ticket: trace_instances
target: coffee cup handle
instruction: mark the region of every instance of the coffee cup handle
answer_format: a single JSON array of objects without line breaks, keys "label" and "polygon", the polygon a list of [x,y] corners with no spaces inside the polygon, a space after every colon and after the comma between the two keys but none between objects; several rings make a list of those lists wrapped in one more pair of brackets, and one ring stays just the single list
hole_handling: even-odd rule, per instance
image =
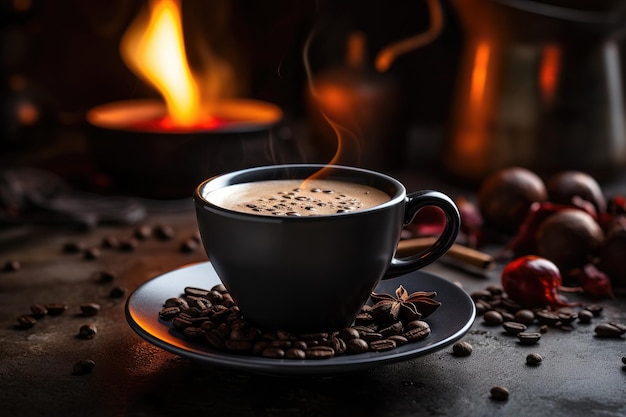
[{"label": "coffee cup handle", "polygon": [[444,212],[446,221],[443,231],[434,244],[418,253],[404,258],[399,258],[393,257],[389,266],[383,278],[385,279],[411,272],[424,267],[437,260],[445,254],[455,241],[459,232],[461,223],[460,215],[458,209],[453,201],[446,195],[440,192],[431,190],[425,190],[416,192],[407,195],[404,225],[410,224],[419,210],[427,206],[435,206],[439,208]]}]

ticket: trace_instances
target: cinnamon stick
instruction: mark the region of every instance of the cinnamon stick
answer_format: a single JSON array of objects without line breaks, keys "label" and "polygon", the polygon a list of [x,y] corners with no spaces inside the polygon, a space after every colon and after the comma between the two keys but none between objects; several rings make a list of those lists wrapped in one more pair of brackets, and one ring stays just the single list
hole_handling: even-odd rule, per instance
[{"label": "cinnamon stick", "polygon": [[[495,260],[491,255],[456,243],[454,243],[444,257],[454,261],[461,266],[466,266],[474,270],[478,270],[484,272],[495,268]],[[401,240],[398,245],[396,253],[396,257],[405,257],[413,255],[433,245],[436,241],[436,237],[424,237]]]}]

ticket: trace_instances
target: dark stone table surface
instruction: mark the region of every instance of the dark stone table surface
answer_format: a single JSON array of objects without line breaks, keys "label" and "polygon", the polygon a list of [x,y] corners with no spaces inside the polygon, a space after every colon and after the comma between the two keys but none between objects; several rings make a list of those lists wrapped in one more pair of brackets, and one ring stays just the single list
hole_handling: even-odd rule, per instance
[{"label": "dark stone table surface", "polygon": [[[66,242],[84,242],[88,247],[98,246],[105,236],[129,237],[136,226],[102,226],[88,232],[73,231],[61,226],[26,225],[0,230],[0,263],[18,259],[22,268],[12,272],[0,272],[0,402],[4,416],[242,416],[488,416],[613,417],[626,415],[626,370],[621,358],[626,356],[626,338],[600,339],[594,336],[594,326],[604,321],[626,322],[626,299],[599,300],[604,312],[589,324],[575,323],[571,331],[550,329],[535,346],[522,346],[498,327],[488,327],[479,316],[463,339],[473,345],[473,353],[466,357],[454,357],[450,346],[422,357],[365,371],[326,377],[271,377],[196,364],[152,345],[136,335],[125,320],[124,307],[127,295],[143,283],[175,268],[207,259],[201,248],[187,254],[179,246],[197,232],[191,199],[166,203],[150,202],[144,225],[169,224],[176,232],[173,239],[165,242],[152,238],[140,242],[133,252],[102,249],[100,257],[92,260],[62,251]],[[425,269],[460,285],[469,293],[499,282],[502,263],[484,276],[472,275],[439,262]],[[17,329],[17,316],[28,314],[33,303],[67,303],[68,309],[63,315],[41,319],[30,329]],[[92,358],[97,366],[87,375],[71,375],[75,361]],[[489,398],[490,387],[501,384],[510,390],[509,400],[502,402]],[[77,338],[78,328],[88,322],[97,326],[97,336],[89,341]],[[78,307],[85,302],[99,303],[102,310],[94,317],[83,317]],[[545,358],[539,366],[527,366],[524,358],[533,351]],[[101,270],[116,273],[112,283],[99,283],[96,279]],[[110,298],[110,290],[117,285],[127,290],[123,297]]]}]

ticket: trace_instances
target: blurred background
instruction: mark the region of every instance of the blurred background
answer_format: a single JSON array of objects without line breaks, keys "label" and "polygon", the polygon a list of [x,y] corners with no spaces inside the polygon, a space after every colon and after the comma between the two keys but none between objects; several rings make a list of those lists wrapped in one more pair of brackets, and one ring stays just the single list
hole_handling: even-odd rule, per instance
[{"label": "blurred background", "polygon": [[[503,166],[522,165],[544,173],[571,168],[590,172],[602,180],[621,172],[626,162],[626,138],[624,96],[626,8],[621,1],[437,0],[336,1],[322,0],[212,1],[182,0],[183,32],[190,65],[202,62],[198,47],[207,45],[234,68],[236,95],[277,105],[283,115],[259,135],[270,142],[271,156],[263,146],[242,151],[263,153],[263,158],[248,158],[244,166],[275,162],[330,162],[337,149],[337,136],[343,136],[344,145],[339,161],[390,172],[425,172],[468,184],[476,184],[488,174]],[[135,137],[122,127],[94,127],[87,120],[88,111],[103,104],[144,98],[159,99],[160,93],[126,65],[119,48],[126,30],[150,3],[138,0],[0,0],[1,77],[0,170],[27,165],[52,171],[77,187],[102,192],[138,192],[120,187],[133,172],[101,161],[106,158],[119,160]],[[222,155],[220,168],[204,170],[200,177],[243,165],[241,155],[234,154],[232,164]],[[158,147],[156,135],[153,143],[142,141],[147,157],[134,162],[150,170],[151,149]],[[114,149],[92,146],[93,135],[100,141],[104,129],[117,139],[107,139]],[[169,171],[176,171],[191,163],[183,157],[169,159]],[[392,50],[393,59],[382,69],[383,52]],[[212,141],[211,134],[193,140]],[[248,140],[237,135],[236,143]]]}]

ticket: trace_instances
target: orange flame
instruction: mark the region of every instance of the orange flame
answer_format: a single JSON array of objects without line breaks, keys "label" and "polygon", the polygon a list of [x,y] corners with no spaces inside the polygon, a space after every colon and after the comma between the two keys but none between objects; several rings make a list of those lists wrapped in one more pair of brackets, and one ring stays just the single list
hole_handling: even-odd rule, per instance
[{"label": "orange flame", "polygon": [[215,121],[211,116],[216,102],[228,96],[234,89],[234,72],[231,66],[208,50],[202,51],[209,70],[201,72],[205,78],[201,80],[192,70],[188,63],[183,34],[180,0],[150,0],[147,12],[139,15],[126,32],[120,46],[122,57],[129,68],[142,79],[156,88],[164,99],[167,108],[168,118],[161,123],[165,127],[213,126]]}]

